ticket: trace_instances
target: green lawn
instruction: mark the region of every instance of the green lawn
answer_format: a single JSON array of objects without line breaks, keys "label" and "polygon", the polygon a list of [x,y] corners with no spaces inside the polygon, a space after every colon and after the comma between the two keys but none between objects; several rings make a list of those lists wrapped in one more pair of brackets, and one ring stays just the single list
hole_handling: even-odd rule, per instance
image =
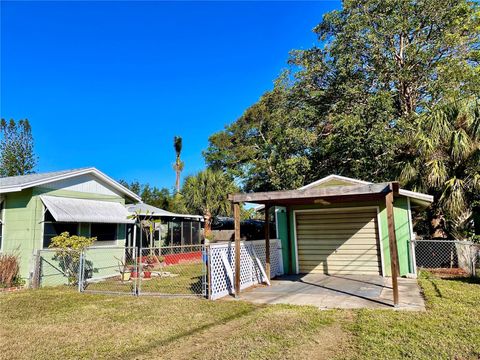
[{"label": "green lawn", "polygon": [[478,359],[480,355],[480,285],[463,280],[443,280],[424,276],[419,281],[426,295],[428,311],[421,313],[380,310],[343,310],[321,311],[311,307],[281,306],[265,306],[233,301],[209,301],[200,299],[117,296],[82,294],[63,288],[44,289],[0,295],[0,359],[103,358],[108,359],[244,359],[288,358],[292,359],[369,358],[397,359],[401,358],[424,359]]}]

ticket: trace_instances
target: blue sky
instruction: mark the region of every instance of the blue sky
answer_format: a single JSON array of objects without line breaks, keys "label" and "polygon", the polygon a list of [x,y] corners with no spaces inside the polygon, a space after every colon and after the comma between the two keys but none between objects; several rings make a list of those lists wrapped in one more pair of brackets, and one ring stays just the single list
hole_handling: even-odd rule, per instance
[{"label": "blue sky", "polygon": [[174,156],[172,141],[174,135],[182,135],[184,143],[183,159],[185,163],[183,177],[206,167],[201,152],[207,147],[209,136],[237,118],[266,91],[272,88],[273,81],[285,67],[290,49],[310,48],[317,41],[311,30],[321,21],[322,14],[341,6],[337,1],[310,2],[79,2],[9,2],[1,1],[1,116],[8,119],[28,118],[32,125],[39,162],[37,171],[45,171],[94,166],[116,179],[137,180],[158,186],[172,188],[175,176],[172,167]]}]

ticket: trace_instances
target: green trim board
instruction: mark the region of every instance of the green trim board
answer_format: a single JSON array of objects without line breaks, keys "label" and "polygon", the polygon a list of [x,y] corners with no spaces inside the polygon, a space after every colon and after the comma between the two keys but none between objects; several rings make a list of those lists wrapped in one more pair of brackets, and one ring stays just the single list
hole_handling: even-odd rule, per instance
[{"label": "green trim board", "polygon": [[[386,211],[384,202],[370,202],[354,202],[330,205],[305,205],[291,206],[289,215],[290,229],[289,235],[290,239],[289,244],[291,249],[290,254],[290,263],[292,264],[293,272],[297,272],[295,264],[297,263],[295,241],[295,218],[294,213],[296,210],[317,209],[349,208],[354,207],[378,207],[378,218],[379,232],[382,260],[383,276],[391,276],[387,220]],[[395,229],[397,240],[400,270],[400,275],[404,276],[412,272],[409,247],[409,241],[411,238],[411,219],[409,215],[407,198],[401,197],[395,199],[394,206]],[[286,221],[286,219],[279,217],[278,222]],[[280,223],[279,226],[284,227]],[[284,268],[289,270],[289,267]]]},{"label": "green trim board", "polygon": [[282,254],[283,266],[284,272],[288,272],[290,268],[290,250],[288,240],[288,236],[287,215],[286,208],[282,207],[275,207],[276,232],[277,239],[280,239],[282,248]]}]

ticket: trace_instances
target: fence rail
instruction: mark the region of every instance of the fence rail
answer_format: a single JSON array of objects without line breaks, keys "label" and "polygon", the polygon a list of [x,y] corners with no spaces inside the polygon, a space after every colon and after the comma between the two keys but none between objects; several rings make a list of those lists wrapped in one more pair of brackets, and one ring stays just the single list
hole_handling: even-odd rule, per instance
[{"label": "fence rail", "polygon": [[427,270],[445,276],[475,276],[480,277],[480,244],[476,244],[468,241],[452,240],[415,240],[411,242],[414,255],[415,265],[418,270]]}]

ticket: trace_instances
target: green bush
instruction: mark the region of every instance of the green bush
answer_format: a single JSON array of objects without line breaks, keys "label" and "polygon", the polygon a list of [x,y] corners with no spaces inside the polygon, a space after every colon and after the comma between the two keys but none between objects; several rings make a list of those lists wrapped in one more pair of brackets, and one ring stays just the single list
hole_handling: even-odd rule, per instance
[{"label": "green bush", "polygon": [[48,248],[53,248],[56,250],[54,259],[59,261],[59,266],[63,271],[68,280],[68,285],[78,285],[78,272],[81,254],[84,249],[92,245],[96,238],[94,237],[89,238],[75,235],[70,236],[69,232],[64,232],[53,238]]}]

